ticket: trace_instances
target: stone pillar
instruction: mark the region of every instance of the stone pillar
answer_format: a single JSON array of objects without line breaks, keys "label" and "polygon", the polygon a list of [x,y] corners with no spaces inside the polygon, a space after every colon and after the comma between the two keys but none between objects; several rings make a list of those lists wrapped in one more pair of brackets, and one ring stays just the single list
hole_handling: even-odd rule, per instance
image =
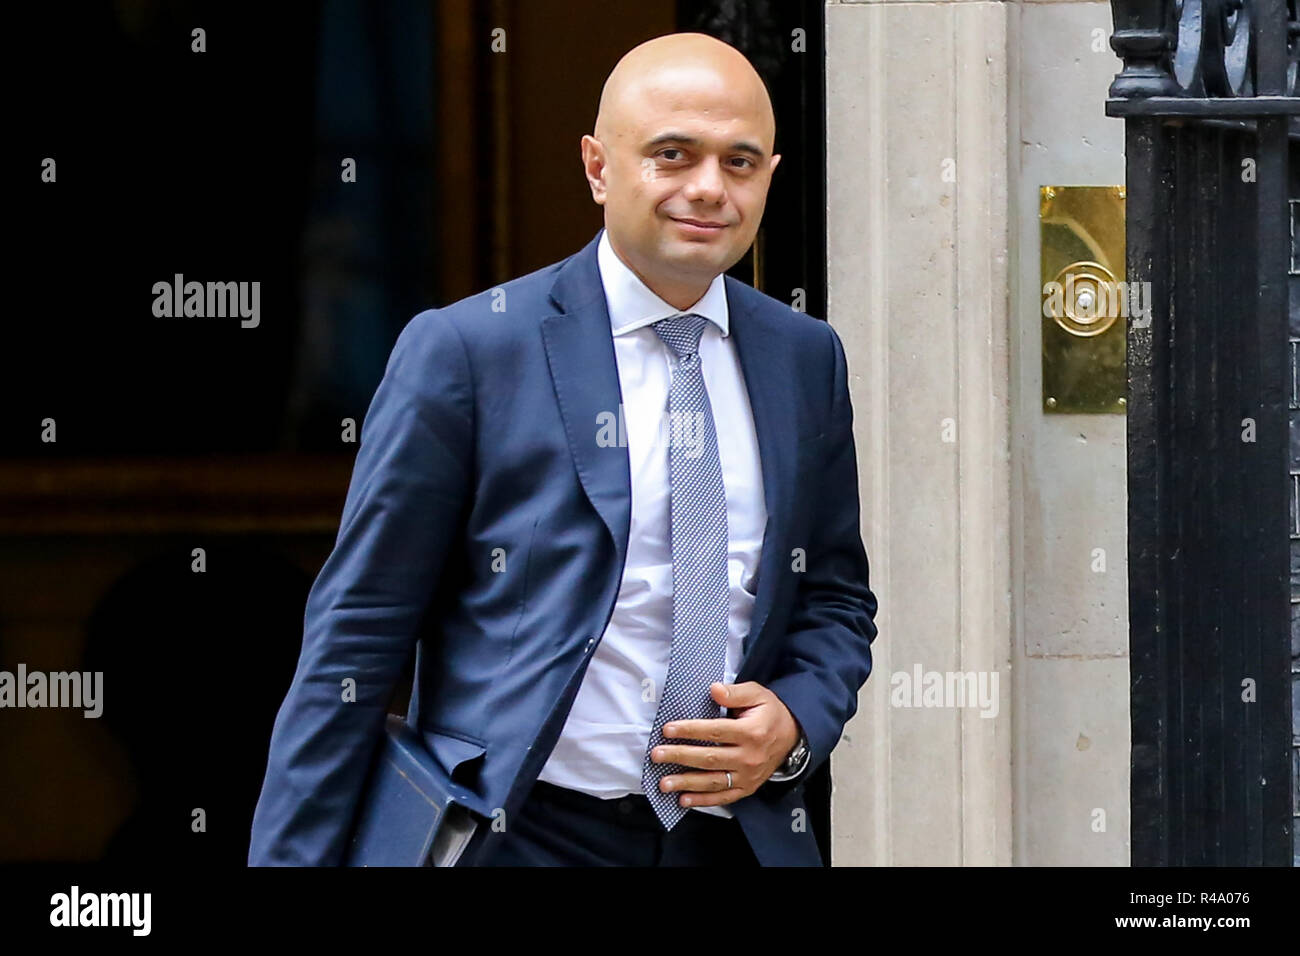
[{"label": "stone pillar", "polygon": [[[846,344],[855,412],[864,532],[880,606],[874,670],[833,760],[835,857],[837,865],[1127,863],[1128,717],[1123,418],[1116,416],[1047,416],[1041,411],[1038,185],[1123,183],[1122,124],[1103,115],[1106,88],[1120,64],[1108,48],[1095,53],[1093,28],[1111,33],[1107,3],[877,2],[827,3],[827,68],[829,319]],[[922,693],[928,672],[938,672],[947,687],[995,695],[928,699]],[[1091,574],[1088,559],[1096,546],[1106,549],[1109,574]],[[1103,808],[1106,830],[1095,830],[1096,808]]]}]

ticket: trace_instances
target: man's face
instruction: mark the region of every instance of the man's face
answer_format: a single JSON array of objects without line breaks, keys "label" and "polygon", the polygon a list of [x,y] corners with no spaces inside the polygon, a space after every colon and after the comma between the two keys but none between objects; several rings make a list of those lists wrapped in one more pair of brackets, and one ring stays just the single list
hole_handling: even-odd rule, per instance
[{"label": "man's face", "polygon": [[[780,157],[771,155],[772,132],[765,102],[752,85],[731,85],[715,71],[692,66],[660,71],[630,93],[614,133],[603,143],[584,136],[584,153],[595,200],[605,206],[605,223],[613,245],[644,278],[665,280],[670,284],[706,285],[741,259],[752,243],[762,217],[772,173]],[[603,146],[604,165],[594,164]]]}]

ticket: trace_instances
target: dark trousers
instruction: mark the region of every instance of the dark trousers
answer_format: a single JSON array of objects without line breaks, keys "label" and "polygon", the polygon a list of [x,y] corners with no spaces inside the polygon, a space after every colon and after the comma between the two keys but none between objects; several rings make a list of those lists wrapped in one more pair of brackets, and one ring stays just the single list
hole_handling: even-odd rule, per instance
[{"label": "dark trousers", "polygon": [[737,820],[691,810],[670,831],[666,831],[643,794],[613,799],[603,799],[538,780],[521,808],[502,832],[492,833],[488,822],[481,822],[459,862],[458,866],[698,866],[755,867],[759,865]]}]

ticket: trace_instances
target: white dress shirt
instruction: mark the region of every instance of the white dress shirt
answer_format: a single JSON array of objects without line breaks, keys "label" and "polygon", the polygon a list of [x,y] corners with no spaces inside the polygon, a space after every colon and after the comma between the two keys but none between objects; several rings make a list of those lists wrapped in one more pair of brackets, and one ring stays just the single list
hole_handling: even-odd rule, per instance
[{"label": "white dress shirt", "polygon": [[[667,452],[672,433],[665,420],[671,377],[670,352],[650,324],[667,317],[693,312],[708,319],[700,340],[699,356],[714,419],[727,502],[729,617],[724,683],[734,682],[757,591],[757,574],[767,516],[756,431],[739,359],[730,335],[724,276],[719,274],[702,297],[688,309],[677,310],[654,294],[614,251],[603,229],[598,246],[598,264],[610,317],[621,391],[631,483],[631,519],[627,554],[613,615],[590,662],[558,742],[539,775],[540,780],[608,799],[643,793],[642,770],[671,652],[673,583],[670,532],[670,482]],[[734,816],[727,805],[689,808],[724,817]]]}]

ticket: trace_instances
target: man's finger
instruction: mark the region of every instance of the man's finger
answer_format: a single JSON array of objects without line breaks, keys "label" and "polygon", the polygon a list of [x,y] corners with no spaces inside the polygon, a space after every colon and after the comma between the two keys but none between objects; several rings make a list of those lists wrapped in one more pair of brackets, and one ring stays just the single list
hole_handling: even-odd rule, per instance
[{"label": "man's finger", "polygon": [[684,807],[719,806],[735,802],[745,796],[746,792],[737,786],[728,790],[708,792],[684,792],[678,796],[679,804]]},{"label": "man's finger", "polygon": [[768,692],[765,686],[755,681],[747,681],[742,683],[732,684],[717,682],[710,687],[711,695],[715,702],[730,709],[735,708],[750,707],[764,702],[767,698]]},{"label": "man's finger", "polygon": [[740,749],[736,747],[720,747],[664,744],[656,746],[651,753],[652,760],[658,763],[676,763],[685,766],[711,770],[735,770],[739,763]]},{"label": "man's finger", "polygon": [[[715,792],[729,789],[725,772],[718,771],[692,772],[674,774],[662,778],[659,783],[659,789],[663,792]],[[733,771],[733,787],[736,774]]]},{"label": "man's finger", "polygon": [[664,726],[664,736],[666,740],[681,739],[716,741],[726,743],[735,743],[744,739],[746,731],[745,726],[738,723],[739,718],[728,718],[674,720]]}]

